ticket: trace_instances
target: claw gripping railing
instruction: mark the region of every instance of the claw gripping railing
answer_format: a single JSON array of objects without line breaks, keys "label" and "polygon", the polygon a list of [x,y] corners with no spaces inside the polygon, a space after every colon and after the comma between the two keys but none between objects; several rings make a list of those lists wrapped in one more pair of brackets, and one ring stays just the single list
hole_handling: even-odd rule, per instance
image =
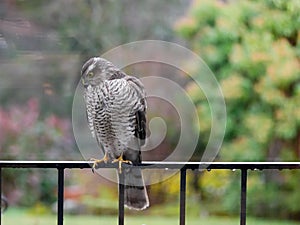
[{"label": "claw gripping railing", "polygon": [[[206,170],[222,169],[239,170],[241,171],[240,214],[240,225],[246,225],[246,208],[247,186],[247,170],[281,169],[300,169],[300,162],[285,162],[287,163],[279,162],[215,162],[211,163],[201,162],[191,162],[187,163],[179,162],[144,162],[144,163],[134,167],[138,167],[146,169],[180,169],[180,198],[179,225],[185,225],[186,199],[186,170],[208,169]],[[2,192],[2,172],[3,168],[53,168],[58,170],[58,181],[57,202],[58,200],[57,209],[57,225],[63,225],[64,212],[63,208],[64,204],[64,170],[67,169],[82,168],[80,169],[90,168],[93,162],[77,161],[0,161],[0,195]],[[124,178],[121,173],[119,185],[119,210],[118,225],[124,225]],[[98,168],[117,168],[115,164],[100,164]],[[125,167],[131,167],[131,165],[122,164]],[[0,212],[0,225],[1,225],[2,216]]]}]

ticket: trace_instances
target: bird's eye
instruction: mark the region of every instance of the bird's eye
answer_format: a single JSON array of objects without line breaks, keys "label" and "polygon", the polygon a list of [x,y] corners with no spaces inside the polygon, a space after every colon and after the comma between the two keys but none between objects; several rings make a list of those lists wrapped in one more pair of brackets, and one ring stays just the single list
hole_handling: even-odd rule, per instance
[{"label": "bird's eye", "polygon": [[94,75],[94,73],[93,72],[89,72],[87,75],[89,76],[87,77],[93,77]]}]

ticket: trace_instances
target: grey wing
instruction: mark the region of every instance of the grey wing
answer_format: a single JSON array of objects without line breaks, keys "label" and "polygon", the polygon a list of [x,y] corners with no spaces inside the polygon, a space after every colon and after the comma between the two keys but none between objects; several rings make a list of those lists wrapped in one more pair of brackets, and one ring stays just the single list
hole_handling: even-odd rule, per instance
[{"label": "grey wing", "polygon": [[135,113],[136,122],[135,133],[134,135],[140,140],[140,144],[141,146],[145,144],[146,134],[146,111],[144,110],[140,110]]},{"label": "grey wing", "polygon": [[146,96],[144,87],[142,83],[135,77],[129,76],[128,75],[127,80],[132,87],[136,90],[138,94],[140,99],[138,103],[138,109],[135,113],[136,126],[135,127],[135,134],[133,135],[139,139],[140,145],[141,146],[145,144],[146,132],[146,109],[147,107],[145,98]]}]

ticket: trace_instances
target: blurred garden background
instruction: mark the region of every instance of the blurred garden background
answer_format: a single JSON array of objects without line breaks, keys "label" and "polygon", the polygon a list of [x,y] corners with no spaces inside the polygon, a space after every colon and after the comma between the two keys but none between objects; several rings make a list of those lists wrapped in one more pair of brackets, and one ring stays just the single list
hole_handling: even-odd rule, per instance
[{"label": "blurred garden background", "polygon": [[[300,161],[300,0],[173,0],[167,1],[125,0],[121,1],[107,0],[89,0],[85,1],[67,0],[0,0],[0,7],[0,160],[84,160],[77,148],[72,131],[72,104],[74,93],[80,78],[80,70],[84,61],[92,56],[99,55],[119,45],[134,41],[152,39],[174,42],[191,49],[205,61],[215,75],[222,88],[227,108],[227,126],[223,144],[216,161]],[[187,224],[237,224],[239,212],[240,173],[226,170],[211,171],[189,171],[187,178]],[[248,182],[248,215],[254,219],[249,220],[249,224],[297,224],[300,220],[300,171],[272,171],[250,171]],[[31,170],[3,169],[3,193],[9,199],[10,207],[4,215],[4,224],[17,224],[16,219],[22,218],[22,224],[55,224],[56,184],[56,170]],[[81,224],[87,220],[100,225],[100,218],[104,218],[105,224],[115,224],[117,216],[117,185],[95,175],[89,170],[66,170],[65,204],[68,224]],[[150,209],[136,214],[126,211],[129,216],[128,224],[175,224],[178,212],[179,188],[179,177],[176,175],[166,181],[148,187],[151,205]],[[187,76],[163,65],[157,66],[149,64],[139,69],[146,74],[152,73],[156,76],[164,76],[176,82],[186,89],[197,108],[201,126],[199,142],[191,161],[199,161],[209,137],[211,121],[211,112],[205,96]],[[177,112],[167,104],[151,102],[149,117],[162,116],[168,124],[167,137],[152,152],[144,155],[144,160],[163,160],[177,143],[180,131]],[[198,73],[192,67],[190,73]]]}]

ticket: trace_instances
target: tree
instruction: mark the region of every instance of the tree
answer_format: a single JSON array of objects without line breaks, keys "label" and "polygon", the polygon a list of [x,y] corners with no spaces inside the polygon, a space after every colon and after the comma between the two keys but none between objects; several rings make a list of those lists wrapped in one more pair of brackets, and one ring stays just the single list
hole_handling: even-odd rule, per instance
[{"label": "tree", "polygon": [[[226,135],[220,154],[220,159],[226,161],[290,161],[299,160],[300,156],[300,19],[299,11],[300,7],[299,1],[271,0],[258,1],[254,0],[240,1],[223,1],[195,0],[190,8],[189,13],[176,24],[176,29],[189,43],[192,49],[202,57],[215,74],[221,85],[226,102],[228,115]],[[264,181],[268,191],[271,187],[275,194],[280,195],[290,182],[284,174],[265,172]],[[276,215],[283,214],[294,206],[290,214],[300,213],[300,206],[291,202],[299,202],[300,196],[292,194],[295,198],[289,202],[279,202],[278,198],[269,199],[271,203],[265,207],[266,212],[272,203],[278,205]],[[210,124],[207,105],[205,99],[199,97],[194,100],[199,109],[199,116],[201,124]],[[200,92],[192,88],[187,88],[193,96],[203,96]],[[209,126],[204,132],[210,132]],[[263,200],[257,198],[258,202]]]},{"label": "tree", "polygon": [[[89,0],[85,1],[69,0],[34,0],[30,1],[16,0],[6,0],[0,2],[0,56],[11,56],[10,62],[17,62],[11,68],[18,69],[23,66],[20,70],[20,76],[24,75],[25,71],[29,71],[30,78],[26,73],[26,80],[37,79],[49,86],[53,92],[51,100],[55,102],[63,101],[69,107],[56,107],[63,104],[55,104],[55,112],[69,117],[74,91],[80,79],[80,70],[83,63],[92,56],[100,55],[116,46],[130,42],[146,39],[159,39],[169,41],[179,40],[171,26],[178,14],[182,13],[186,7],[186,0],[172,0],[167,3],[157,0],[152,1],[128,0],[119,1],[113,0]],[[0,100],[6,102],[11,101],[11,94],[6,92],[11,88],[2,91]],[[21,98],[17,97],[23,101],[25,96],[22,91]],[[24,60],[15,59],[23,55]],[[10,82],[11,76],[7,75],[6,79]],[[11,70],[12,78],[16,72]]]}]

